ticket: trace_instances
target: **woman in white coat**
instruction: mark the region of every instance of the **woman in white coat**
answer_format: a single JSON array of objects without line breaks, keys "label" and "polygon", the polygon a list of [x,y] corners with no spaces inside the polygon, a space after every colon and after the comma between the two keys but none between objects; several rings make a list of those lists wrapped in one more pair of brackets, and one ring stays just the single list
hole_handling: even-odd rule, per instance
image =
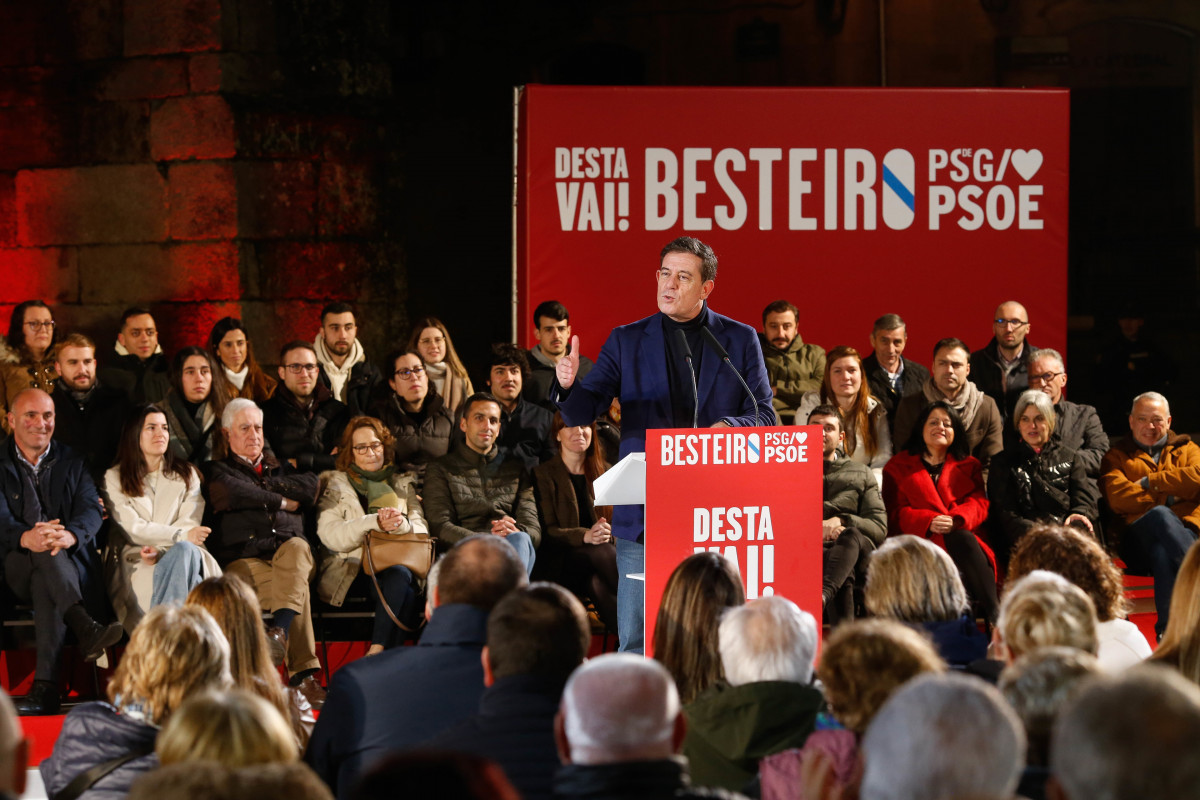
[{"label": "woman in white coat", "polygon": [[[370,581],[361,570],[364,534],[373,530],[402,534],[411,532],[428,533],[428,528],[415,487],[415,473],[397,471],[394,465],[394,438],[381,421],[373,417],[359,416],[348,422],[338,449],[337,470],[322,473],[317,532],[324,548],[318,594],[321,599],[335,606],[341,606],[354,580]],[[418,624],[415,578],[405,566],[394,566],[378,572],[376,576],[382,598],[371,587],[370,594],[378,597],[369,656],[403,643],[403,633],[391,620],[380,601],[384,599],[400,621],[414,629]]]},{"label": "woman in white coat", "polygon": [[170,433],[163,409],[150,403],[136,408],[123,429],[116,465],[106,472],[105,483],[109,512],[115,524],[111,533],[106,567],[110,597],[119,620],[130,633],[148,609],[163,602],[180,606],[190,590],[205,578],[222,574],[214,557],[203,546],[211,530],[200,524],[204,508],[200,476],[196,468],[170,449]]}]

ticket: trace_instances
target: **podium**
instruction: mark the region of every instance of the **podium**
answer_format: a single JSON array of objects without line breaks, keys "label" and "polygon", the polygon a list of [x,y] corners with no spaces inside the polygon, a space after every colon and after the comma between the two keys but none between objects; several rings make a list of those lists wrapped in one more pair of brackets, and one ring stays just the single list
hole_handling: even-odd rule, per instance
[{"label": "podium", "polygon": [[628,456],[596,482],[596,504],[645,503],[645,622],[647,655],[652,654],[653,630],[662,594],[673,569],[691,554],[707,550],[718,552],[734,564],[741,576],[748,600],[776,594],[786,597],[820,620],[822,568],[822,435],[819,426],[790,427],[660,429],[647,431],[645,453]]}]

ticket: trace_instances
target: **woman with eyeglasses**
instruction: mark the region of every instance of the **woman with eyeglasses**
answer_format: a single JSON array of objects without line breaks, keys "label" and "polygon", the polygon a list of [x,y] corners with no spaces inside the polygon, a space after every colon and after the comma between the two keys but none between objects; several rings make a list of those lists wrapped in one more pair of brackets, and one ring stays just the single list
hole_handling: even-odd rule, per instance
[{"label": "woman with eyeglasses", "polygon": [[[340,608],[355,581],[370,583],[370,578],[359,569],[366,555],[363,549],[364,534],[374,530],[397,534],[429,532],[411,473],[399,471],[394,465],[393,438],[381,421],[372,417],[358,415],[347,424],[338,449],[337,469],[320,474],[322,489],[318,507],[317,534],[324,548],[318,590],[321,600]],[[377,572],[379,595],[372,586],[367,593],[376,596],[377,602],[369,656],[403,643],[405,633],[419,627],[421,608],[417,602],[416,581],[410,570],[403,566],[394,566]],[[404,627],[403,631],[395,625],[384,608],[384,601]]]},{"label": "woman with eyeglasses", "polygon": [[447,454],[454,427],[454,416],[439,393],[430,390],[429,373],[417,351],[394,350],[385,359],[385,378],[392,391],[377,396],[370,408],[371,414],[381,420],[395,439],[394,459],[399,470],[415,472],[418,490],[422,488],[426,464],[434,459]]},{"label": "woman with eyeglasses", "polygon": [[171,389],[161,405],[166,414],[172,451],[198,467],[214,458],[214,447],[219,438],[218,431],[226,401],[223,376],[219,373],[215,361],[207,351],[200,347],[190,346],[179,350],[172,360],[171,377]]},{"label": "woman with eyeglasses", "polygon": [[0,400],[4,401],[0,409],[0,425],[8,433],[7,411],[18,393],[27,388],[37,388],[50,393],[58,376],[54,365],[55,323],[49,307],[41,300],[27,300],[13,308],[6,340],[0,342]]},{"label": "woman with eyeglasses", "polygon": [[461,404],[475,392],[466,370],[457,354],[445,325],[435,317],[429,316],[418,320],[414,325],[406,349],[418,352],[424,364],[429,380],[452,414],[458,414]]},{"label": "woman with eyeglasses", "polygon": [[254,355],[252,346],[242,321],[233,317],[225,317],[218,321],[211,331],[208,344],[210,352],[221,366],[226,382],[226,401],[240,396],[253,400],[261,406],[272,395],[277,383],[275,379],[262,370]]}]

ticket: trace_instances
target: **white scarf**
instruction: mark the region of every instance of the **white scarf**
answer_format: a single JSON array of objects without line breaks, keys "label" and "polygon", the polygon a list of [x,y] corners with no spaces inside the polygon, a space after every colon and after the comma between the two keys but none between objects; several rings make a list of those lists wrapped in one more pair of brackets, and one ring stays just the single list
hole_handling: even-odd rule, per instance
[{"label": "white scarf", "polygon": [[240,372],[233,372],[228,367],[222,366],[224,373],[229,381],[240,391],[243,389],[248,373],[248,366],[244,363]]},{"label": "white scarf", "polygon": [[443,388],[445,384],[448,372],[448,363],[444,360],[436,364],[426,363],[424,364],[428,378],[432,381],[437,392],[440,396],[444,397]]},{"label": "white scarf", "polygon": [[345,402],[345,388],[352,369],[354,365],[365,360],[365,351],[357,338],[352,342],[350,352],[340,368],[336,365],[326,346],[322,335],[318,334],[314,342],[314,348],[318,362],[323,366],[325,373],[330,381],[332,393],[336,399]]}]

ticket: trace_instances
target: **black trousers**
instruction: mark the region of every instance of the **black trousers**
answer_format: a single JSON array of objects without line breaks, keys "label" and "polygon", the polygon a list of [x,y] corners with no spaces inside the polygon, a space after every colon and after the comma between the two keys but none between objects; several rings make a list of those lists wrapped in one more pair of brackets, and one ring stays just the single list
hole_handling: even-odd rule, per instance
[{"label": "black trousers", "polygon": [[996,585],[995,573],[975,534],[967,530],[954,530],[944,536],[946,550],[957,567],[969,598],[976,603],[979,611],[989,623],[994,624],[997,618],[999,604]]},{"label": "black trousers", "polygon": [[62,649],[67,630],[64,618],[66,611],[83,600],[81,583],[77,566],[65,551],[51,557],[50,551],[38,553],[19,550],[10,552],[5,558],[4,566],[5,581],[20,601],[31,603],[33,607],[37,656],[35,680],[57,682],[60,674]]},{"label": "black trousers", "polygon": [[870,555],[875,549],[873,542],[858,529],[850,527],[843,530],[836,539],[824,542],[822,594],[825,600],[826,618],[831,626],[836,625],[842,621],[854,619],[855,589],[865,587],[866,574]]}]

